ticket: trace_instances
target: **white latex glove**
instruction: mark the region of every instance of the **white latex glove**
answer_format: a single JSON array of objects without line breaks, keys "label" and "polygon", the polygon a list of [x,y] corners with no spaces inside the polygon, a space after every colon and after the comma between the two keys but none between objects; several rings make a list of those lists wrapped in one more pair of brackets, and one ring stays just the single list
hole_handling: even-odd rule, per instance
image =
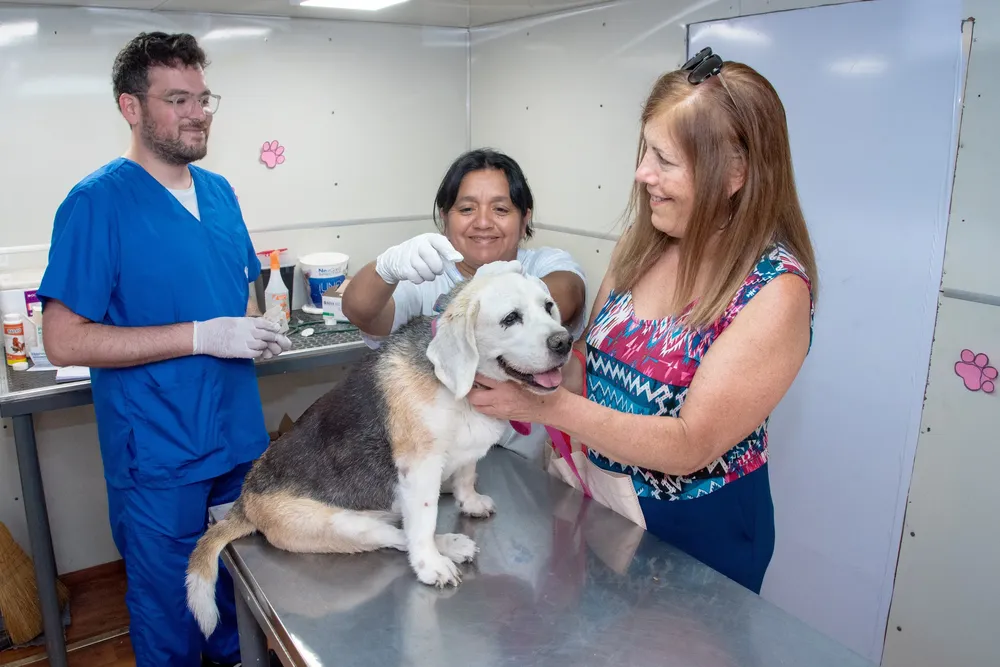
[{"label": "white latex glove", "polygon": [[270,358],[291,347],[291,341],[279,333],[279,325],[259,317],[221,317],[193,323],[193,353],[225,358],[245,358],[249,359]]},{"label": "white latex glove", "polygon": [[434,233],[425,233],[412,238],[383,252],[376,258],[376,271],[383,280],[389,284],[395,284],[404,280],[417,284],[432,280],[445,271],[445,260],[454,262],[461,261],[463,257],[442,234]]},{"label": "white latex glove", "polygon": [[267,343],[267,347],[262,352],[259,358],[261,360],[268,360],[278,355],[282,352],[291,348],[291,342],[288,338],[281,334],[278,334],[275,341]]}]

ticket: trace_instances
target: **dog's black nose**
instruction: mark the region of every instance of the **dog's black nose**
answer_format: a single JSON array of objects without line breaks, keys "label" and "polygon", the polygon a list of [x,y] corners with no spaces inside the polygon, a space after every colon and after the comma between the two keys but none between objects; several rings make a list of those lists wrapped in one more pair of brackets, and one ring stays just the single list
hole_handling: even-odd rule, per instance
[{"label": "dog's black nose", "polygon": [[563,355],[567,354],[570,350],[572,345],[572,339],[570,335],[567,331],[563,330],[549,336],[547,340],[547,347],[556,354]]}]

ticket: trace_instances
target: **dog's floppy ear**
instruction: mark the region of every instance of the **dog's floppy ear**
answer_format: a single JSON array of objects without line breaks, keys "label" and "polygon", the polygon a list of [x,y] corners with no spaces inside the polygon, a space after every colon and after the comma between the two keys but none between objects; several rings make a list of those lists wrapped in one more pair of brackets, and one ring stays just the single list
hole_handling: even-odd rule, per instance
[{"label": "dog's floppy ear", "polygon": [[542,279],[532,275],[526,274],[525,275],[529,280],[529,281],[541,288],[547,295],[551,296],[551,294],[548,286]]},{"label": "dog's floppy ear", "polygon": [[464,307],[451,307],[438,319],[436,334],[428,346],[427,355],[434,367],[436,377],[459,399],[464,398],[471,389],[474,382],[479,360],[479,356],[475,336],[475,329],[479,311],[479,298],[467,299],[460,295],[458,299]]}]

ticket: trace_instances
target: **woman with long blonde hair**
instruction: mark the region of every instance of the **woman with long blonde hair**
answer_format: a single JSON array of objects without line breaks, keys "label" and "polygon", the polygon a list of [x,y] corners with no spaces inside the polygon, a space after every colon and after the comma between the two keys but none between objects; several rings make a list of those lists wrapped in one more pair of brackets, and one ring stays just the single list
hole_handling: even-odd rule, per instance
[{"label": "woman with long blonde hair", "polygon": [[478,379],[487,388],[474,390],[468,398],[480,411],[494,416],[548,426],[563,455],[554,454],[551,470],[668,542],[758,594],[774,548],[774,517],[768,477],[767,423],[769,415],[790,388],[811,345],[817,271],[812,246],[796,192],[785,113],[777,93],[765,78],[745,64],[725,61],[706,48],[678,70],[661,75],[644,105],[634,185],[628,208],[629,225],[617,245],[596,299],[582,347],[564,370],[563,386],[548,395],[534,394],[513,383]]}]

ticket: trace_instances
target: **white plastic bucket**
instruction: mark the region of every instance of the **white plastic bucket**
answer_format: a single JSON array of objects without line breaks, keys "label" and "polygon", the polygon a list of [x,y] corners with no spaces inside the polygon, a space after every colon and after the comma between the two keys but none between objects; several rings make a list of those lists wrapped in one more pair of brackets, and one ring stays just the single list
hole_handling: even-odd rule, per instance
[{"label": "white plastic bucket", "polygon": [[322,313],[323,305],[322,296],[329,289],[338,287],[345,281],[349,260],[348,255],[336,252],[321,252],[308,254],[299,258],[298,262],[305,285],[305,296],[303,310],[312,313]]}]

